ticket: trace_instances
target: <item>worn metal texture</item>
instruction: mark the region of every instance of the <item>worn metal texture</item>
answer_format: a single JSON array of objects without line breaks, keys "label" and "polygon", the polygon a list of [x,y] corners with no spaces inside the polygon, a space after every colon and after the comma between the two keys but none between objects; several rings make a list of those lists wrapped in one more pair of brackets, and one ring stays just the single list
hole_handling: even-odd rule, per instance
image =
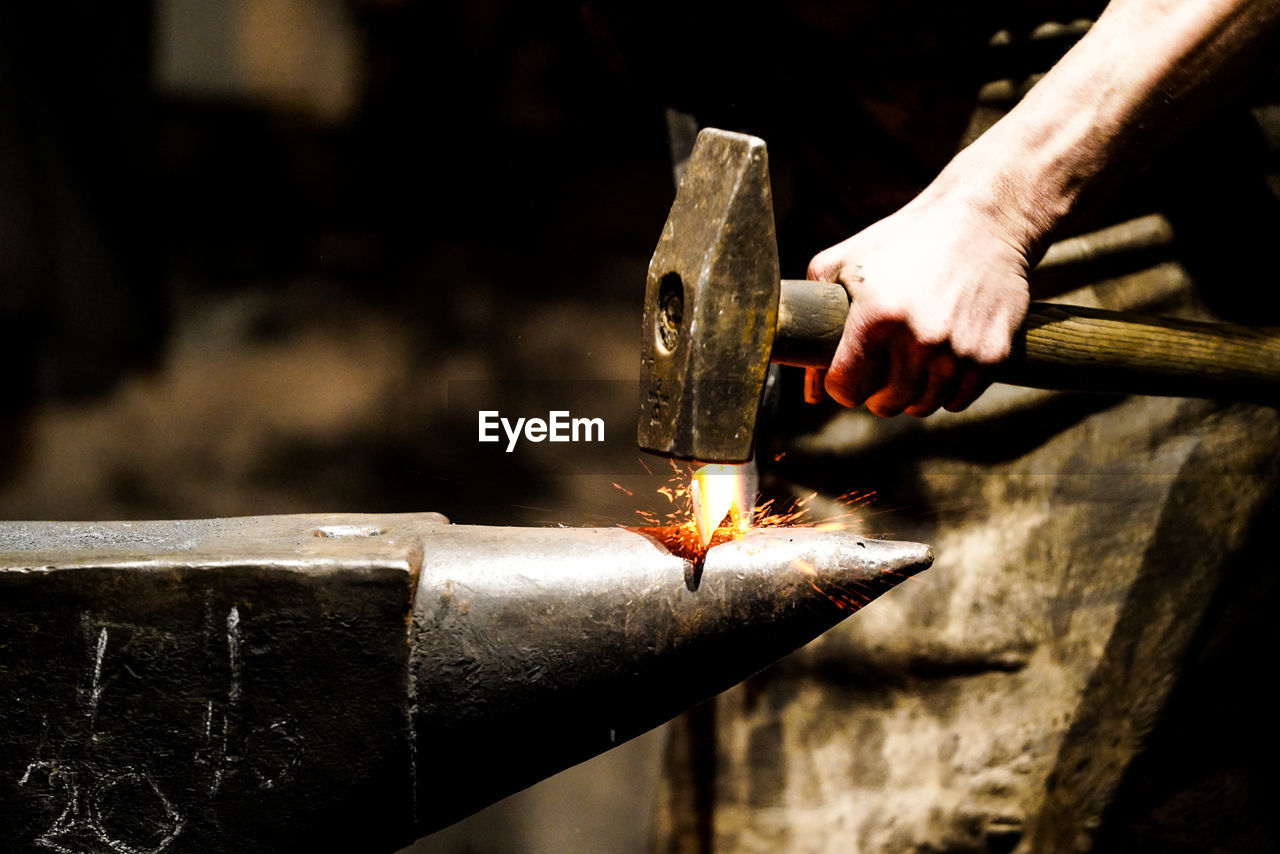
[{"label": "worn metal texture", "polygon": [[0,523],[0,850],[122,854],[391,850],[662,722],[784,656],[932,561],[929,547],[806,529],[768,529],[713,545],[701,563],[682,554],[667,530],[498,528],[450,525],[436,513],[389,516],[302,516],[179,522]]},{"label": "worn metal texture", "polygon": [[311,516],[133,523],[0,523],[0,850],[98,854],[391,850],[411,835],[411,748],[405,632],[425,533],[440,526],[443,516]]},{"label": "worn metal texture", "polygon": [[508,529],[458,526],[441,532],[424,563],[415,611],[414,650],[419,768],[448,770],[420,773],[419,811],[431,825],[444,825],[552,773],[634,737],[751,675],[816,637],[883,592],[931,564],[931,549],[921,544],[868,540],[846,533],[787,528],[757,530],[709,549],[696,590],[685,585],[688,560],[668,551],[663,531],[638,532],[620,529]]},{"label": "worn metal texture", "polygon": [[762,139],[741,134],[706,128],[698,137],[648,271],[642,335],[643,343],[638,437],[640,446],[658,453],[687,459],[741,462],[750,459],[758,409],[777,324],[780,279],[766,150]]}]

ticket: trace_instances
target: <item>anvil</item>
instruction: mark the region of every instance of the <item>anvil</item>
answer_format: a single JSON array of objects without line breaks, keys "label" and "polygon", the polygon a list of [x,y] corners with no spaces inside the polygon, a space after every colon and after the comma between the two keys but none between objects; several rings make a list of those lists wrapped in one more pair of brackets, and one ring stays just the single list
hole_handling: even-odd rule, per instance
[{"label": "anvil", "polygon": [[928,546],[801,528],[758,529],[706,551],[699,574],[653,530],[454,526],[437,514],[266,517],[174,522],[0,523],[0,851],[120,854],[329,851],[388,852],[656,725],[743,679],[815,637],[932,561]]}]

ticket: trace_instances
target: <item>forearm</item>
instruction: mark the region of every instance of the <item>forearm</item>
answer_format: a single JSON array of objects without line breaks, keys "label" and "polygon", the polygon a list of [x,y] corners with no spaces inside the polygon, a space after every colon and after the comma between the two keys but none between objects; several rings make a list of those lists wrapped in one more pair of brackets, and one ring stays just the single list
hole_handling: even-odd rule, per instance
[{"label": "forearm", "polygon": [[1010,113],[955,158],[922,195],[922,200],[958,194],[987,213],[1005,238],[1033,257],[1052,231],[1090,190],[1125,172],[1167,136],[1204,113],[1270,41],[1280,22],[1280,0],[1113,0],[1087,35],[1046,75]]},{"label": "forearm", "polygon": [[1127,172],[1167,136],[1205,112],[1270,41],[1280,19],[1280,0],[1112,0],[1091,31],[1002,119],[954,159],[925,190],[904,208],[818,255],[810,262],[809,278],[843,283],[852,298],[845,330],[825,380],[826,392],[845,405],[865,404],[873,413],[927,415],[940,407],[963,409],[990,383],[992,369],[1006,357],[1029,302],[1028,271],[1056,227],[1088,193]]}]

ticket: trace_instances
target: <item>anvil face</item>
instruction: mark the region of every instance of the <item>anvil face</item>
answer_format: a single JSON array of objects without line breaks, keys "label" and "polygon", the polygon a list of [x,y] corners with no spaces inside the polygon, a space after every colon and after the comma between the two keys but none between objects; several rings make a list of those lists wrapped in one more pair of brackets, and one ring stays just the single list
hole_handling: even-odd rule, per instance
[{"label": "anvil face", "polygon": [[756,137],[710,129],[700,133],[648,270],[644,316],[638,437],[640,447],[663,455],[706,462],[743,462],[751,458],[756,421],[777,323],[780,280],[765,144]]},{"label": "anvil face", "polygon": [[412,807],[406,618],[412,605],[423,532],[439,526],[444,517],[420,514],[408,517],[267,517],[166,522],[0,523],[0,850],[191,854],[309,850],[391,851],[406,839]]}]

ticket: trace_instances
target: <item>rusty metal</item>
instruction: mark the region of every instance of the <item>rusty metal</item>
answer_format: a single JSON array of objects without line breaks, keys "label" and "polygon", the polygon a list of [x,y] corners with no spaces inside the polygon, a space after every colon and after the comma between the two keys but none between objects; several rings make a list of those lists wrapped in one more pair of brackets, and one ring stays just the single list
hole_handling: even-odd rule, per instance
[{"label": "rusty metal", "polygon": [[776,328],[780,279],[765,144],[757,137],[706,129],[699,134],[648,271],[643,323],[642,376],[638,435],[640,446],[666,455],[723,462],[743,462],[751,457],[756,418]]},{"label": "rusty metal", "polygon": [[751,674],[804,643],[931,561],[928,547],[805,529],[765,529],[711,547],[700,565],[666,529],[524,529],[450,525],[436,513],[380,516],[301,516],[178,522],[0,523],[0,850],[199,854],[230,851],[334,850],[391,851],[563,768],[631,738]]}]

